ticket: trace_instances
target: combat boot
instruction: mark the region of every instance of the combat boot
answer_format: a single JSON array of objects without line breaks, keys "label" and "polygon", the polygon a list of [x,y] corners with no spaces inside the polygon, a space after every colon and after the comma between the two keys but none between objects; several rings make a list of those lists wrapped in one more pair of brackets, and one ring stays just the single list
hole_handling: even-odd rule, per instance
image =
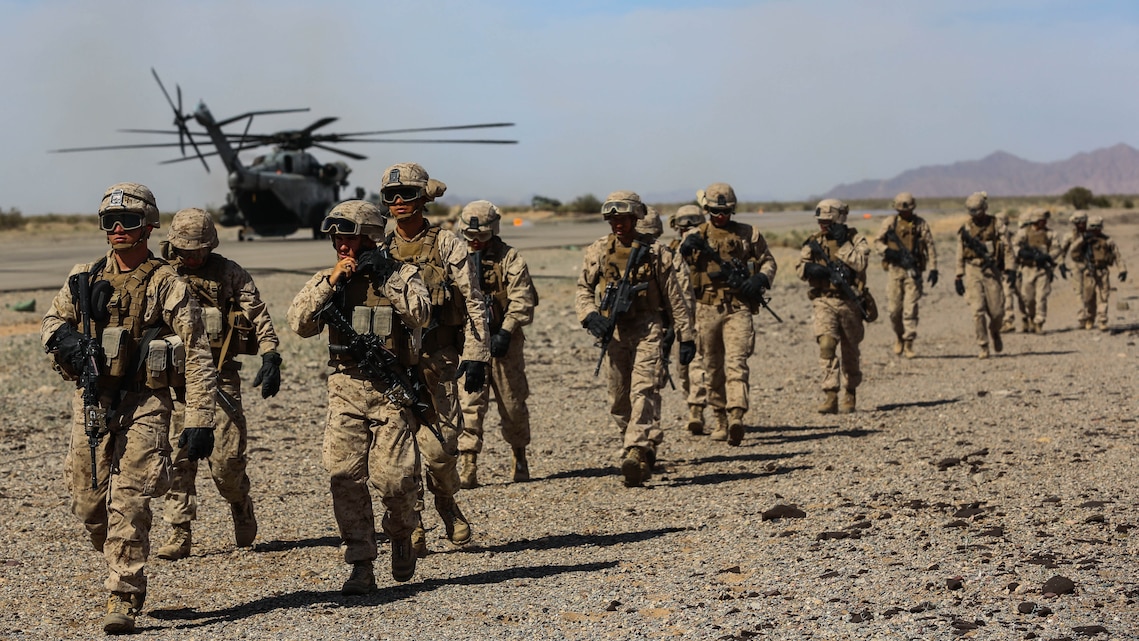
[{"label": "combat boot", "polygon": [[422,523],[422,519],[420,518],[411,535],[410,540],[410,544],[417,558],[425,558],[428,554],[425,531]]},{"label": "combat boot", "polygon": [[821,404],[817,406],[817,412],[823,414],[833,414],[838,412],[838,399],[837,390],[824,390],[825,397]]},{"label": "combat boot", "polygon": [[472,535],[470,525],[456,503],[453,496],[435,496],[435,506],[438,513],[443,522],[448,539],[455,545],[463,545],[471,541]]},{"label": "combat boot", "polygon": [[621,465],[621,472],[624,478],[624,483],[626,487],[638,487],[642,485],[644,479],[644,475],[648,465],[640,448],[636,447],[630,447],[623,458]]},{"label": "combat boot", "polygon": [[102,553],[104,549],[105,543],[107,536],[107,531],[105,525],[95,530],[89,531],[89,537],[91,544],[95,551]]},{"label": "combat boot", "polygon": [[715,409],[714,414],[716,425],[711,434],[710,439],[718,441],[725,441],[729,438],[728,419],[726,411],[722,409]]},{"label": "combat boot", "polygon": [[687,426],[688,431],[694,435],[704,435],[704,423],[703,414],[704,406],[694,404],[689,406],[690,414]]},{"label": "combat boot", "polygon": [[185,523],[173,524],[171,533],[167,540],[158,550],[156,554],[160,559],[169,560],[179,560],[190,556],[192,543],[191,521]]},{"label": "combat boot", "polygon": [[895,343],[893,347],[893,353],[896,355],[902,355],[904,348],[904,342],[900,336],[896,338]]},{"label": "combat boot", "polygon": [[978,354],[978,359],[985,359],[989,358],[990,354],[988,345],[982,345]]},{"label": "combat boot", "polygon": [[512,447],[513,455],[513,461],[514,467],[512,479],[513,482],[525,482],[530,480],[530,475],[525,446]]},{"label": "combat boot", "polygon": [[104,633],[113,634],[134,633],[135,629],[135,619],[140,614],[145,595],[120,592],[112,592],[108,600],[106,613],[103,620]]},{"label": "combat boot", "polygon": [[1086,320],[1082,322],[1082,328],[1086,330],[1090,330],[1093,329],[1094,323],[1094,321],[1090,320]]},{"label": "combat boot", "polygon": [[1043,334],[1044,332],[1043,327],[1044,323],[1043,322],[1033,323],[1033,331],[1037,334]]},{"label": "combat boot", "polygon": [[1001,333],[1011,333],[1015,332],[1015,323],[1011,320],[1006,320],[1000,329]]},{"label": "combat boot", "polygon": [[391,573],[394,580],[398,582],[405,582],[411,579],[414,575],[416,567],[417,557],[410,537],[391,540]]},{"label": "combat boot", "polygon": [[477,474],[477,452],[462,452],[460,455],[460,488],[465,489],[472,489],[478,487]]},{"label": "combat boot", "polygon": [[745,411],[743,408],[731,408],[728,429],[728,437],[727,442],[729,446],[740,446],[744,435],[745,429],[743,422]]},{"label": "combat boot", "polygon": [[247,496],[242,502],[229,504],[234,525],[234,533],[236,548],[248,548],[253,546],[253,542],[258,532],[258,525],[254,513],[252,499]]},{"label": "combat boot", "polygon": [[856,406],[856,393],[854,389],[850,389],[846,389],[838,408],[838,413],[845,414],[854,413]]},{"label": "combat boot", "polygon": [[909,339],[904,341],[903,346],[903,352],[904,357],[908,359],[912,359],[916,357],[916,353],[913,348],[913,339]]},{"label": "combat boot", "polygon": [[341,594],[347,596],[367,594],[377,588],[373,567],[373,562],[370,560],[355,562],[350,576],[343,585],[341,590]]}]

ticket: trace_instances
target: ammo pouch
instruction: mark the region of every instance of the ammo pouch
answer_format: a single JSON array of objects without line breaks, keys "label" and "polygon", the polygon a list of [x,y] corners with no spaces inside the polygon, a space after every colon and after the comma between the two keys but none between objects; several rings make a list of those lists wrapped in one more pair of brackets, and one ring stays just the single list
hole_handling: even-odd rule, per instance
[{"label": "ammo pouch", "polygon": [[130,374],[129,370],[134,350],[134,340],[129,330],[124,327],[109,327],[104,329],[101,338],[101,344],[106,357],[103,374],[114,377],[120,377]]},{"label": "ammo pouch", "polygon": [[167,337],[153,340],[146,346],[145,361],[145,385],[151,389],[160,389],[170,387],[184,387],[185,383],[186,349],[182,339],[175,334]]},{"label": "ammo pouch", "polygon": [[224,340],[224,324],[222,318],[222,314],[220,309],[213,307],[204,306],[201,310],[206,332],[211,348],[220,348]]},{"label": "ammo pouch", "polygon": [[255,355],[259,352],[259,342],[253,326],[245,314],[235,308],[228,313],[229,326],[233,333],[230,350],[232,354]]},{"label": "ammo pouch", "polygon": [[359,334],[372,334],[385,339],[392,334],[393,312],[393,307],[385,305],[376,307],[354,307],[351,316],[351,322],[354,330]]}]

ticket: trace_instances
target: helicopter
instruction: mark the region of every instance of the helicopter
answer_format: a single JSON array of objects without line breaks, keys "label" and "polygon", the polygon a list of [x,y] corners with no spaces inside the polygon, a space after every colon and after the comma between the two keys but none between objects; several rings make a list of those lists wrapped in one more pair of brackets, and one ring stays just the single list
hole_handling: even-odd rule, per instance
[{"label": "helicopter", "polygon": [[[120,132],[179,136],[177,142],[129,144],[57,149],[51,153],[63,153],[146,148],[178,148],[182,156],[159,162],[165,164],[199,160],[209,173],[208,157],[218,156],[228,173],[228,192],[218,220],[220,225],[228,227],[240,226],[239,240],[246,240],[246,229],[264,237],[287,236],[301,229],[312,229],[313,238],[321,238],[320,225],[327,212],[341,200],[340,190],[348,186],[349,166],[343,161],[323,163],[306,150],[316,148],[355,160],[364,160],[368,156],[336,147],[331,144],[412,142],[419,143],[515,144],[516,140],[490,139],[411,139],[370,137],[409,133],[509,127],[515,123],[489,123],[346,133],[316,133],[337,120],[336,116],[320,118],[303,128],[263,134],[249,132],[255,116],[307,112],[308,108],[251,111],[219,120],[214,117],[204,102],[200,102],[193,112],[183,113],[181,87],[176,84],[176,102],[171,97],[156,71],[151,67],[152,74],[174,114],[173,130],[143,129],[121,129]],[[271,146],[271,150],[244,164],[239,157],[239,152]],[[241,132],[224,129],[241,123],[245,125]],[[365,198],[364,188],[356,187],[356,197]],[[190,121],[197,123],[204,131],[190,130]],[[208,143],[214,150],[202,150]],[[194,152],[187,156],[187,146]]]}]

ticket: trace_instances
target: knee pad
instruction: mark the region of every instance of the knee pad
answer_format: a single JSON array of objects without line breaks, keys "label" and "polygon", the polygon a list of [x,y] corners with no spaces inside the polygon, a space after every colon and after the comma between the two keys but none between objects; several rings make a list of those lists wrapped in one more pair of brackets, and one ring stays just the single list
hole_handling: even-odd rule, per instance
[{"label": "knee pad", "polygon": [[817,340],[820,347],[820,357],[829,360],[835,358],[838,342],[835,337],[828,335],[821,335]]}]

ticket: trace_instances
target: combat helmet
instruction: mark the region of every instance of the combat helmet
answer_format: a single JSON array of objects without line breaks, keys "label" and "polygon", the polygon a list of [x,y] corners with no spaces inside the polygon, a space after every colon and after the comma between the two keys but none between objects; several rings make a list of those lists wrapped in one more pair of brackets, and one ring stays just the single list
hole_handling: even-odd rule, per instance
[{"label": "combat helmet", "polygon": [[[156,228],[160,228],[160,218],[154,195],[150,189],[141,184],[124,182],[115,184],[106,190],[101,201],[98,211],[100,217],[126,212],[139,214],[143,215],[143,224]],[[131,226],[130,230],[138,227]]]},{"label": "combat helmet", "polygon": [[618,215],[633,215],[639,220],[644,218],[646,214],[646,207],[636,192],[622,190],[609,193],[601,208],[601,212],[606,220]]},{"label": "combat helmet", "polygon": [[[429,202],[443,195],[446,189],[446,185],[440,181],[430,178],[426,170],[420,165],[416,163],[398,163],[389,167],[384,171],[381,182],[381,201],[386,205],[394,204],[397,196],[406,202],[422,198]],[[401,217],[406,217],[413,214],[406,214]]]},{"label": "combat helmet", "polygon": [[365,200],[346,200],[333,207],[322,221],[320,229],[322,233],[350,236],[357,235],[366,236],[377,242],[381,241],[385,235],[386,224],[385,220],[377,206]]},{"label": "combat helmet", "polygon": [[1050,217],[1050,213],[1048,209],[1039,207],[1035,207],[1029,211],[1026,219],[1028,223],[1033,224],[1043,221],[1047,221]]},{"label": "combat helmet", "polygon": [[647,211],[645,217],[637,222],[635,229],[638,233],[647,234],[655,238],[659,238],[663,233],[663,223],[659,214],[658,210],[652,207],[647,207]]},{"label": "combat helmet", "polygon": [[815,217],[819,220],[830,221],[836,223],[845,224],[848,215],[849,209],[848,205],[842,201],[837,199],[824,199],[817,204],[815,212]]},{"label": "combat helmet", "polygon": [[212,218],[208,212],[198,208],[187,208],[178,211],[172,219],[167,240],[171,246],[177,249],[190,251],[204,249],[214,250],[219,244],[218,234]]},{"label": "combat helmet", "polygon": [[704,223],[706,219],[702,209],[696,205],[683,205],[674,212],[669,218],[669,226],[673,229],[694,227]]},{"label": "combat helmet", "polygon": [[706,189],[697,191],[697,201],[704,210],[729,210],[729,213],[734,211],[737,204],[737,199],[733,188],[727,183],[718,182],[709,185]]},{"label": "combat helmet", "polygon": [[970,213],[975,215],[987,212],[987,192],[982,191],[971,194],[965,201],[965,206],[970,212]]},{"label": "combat helmet", "polygon": [[1087,230],[1102,230],[1104,223],[1104,218],[1098,214],[1093,216],[1089,216],[1087,222]]},{"label": "combat helmet", "polygon": [[459,215],[458,222],[458,228],[468,240],[479,240],[485,242],[490,238],[484,234],[488,232],[493,236],[497,236],[500,231],[500,224],[501,216],[495,205],[488,200],[476,200],[465,205]]},{"label": "combat helmet", "polygon": [[1088,220],[1088,215],[1086,211],[1076,211],[1071,215],[1070,222],[1074,225],[1083,224],[1087,224]]},{"label": "combat helmet", "polygon": [[916,206],[916,201],[912,193],[908,192],[901,192],[895,196],[893,203],[893,207],[896,211],[903,212],[911,212],[915,210]]}]

